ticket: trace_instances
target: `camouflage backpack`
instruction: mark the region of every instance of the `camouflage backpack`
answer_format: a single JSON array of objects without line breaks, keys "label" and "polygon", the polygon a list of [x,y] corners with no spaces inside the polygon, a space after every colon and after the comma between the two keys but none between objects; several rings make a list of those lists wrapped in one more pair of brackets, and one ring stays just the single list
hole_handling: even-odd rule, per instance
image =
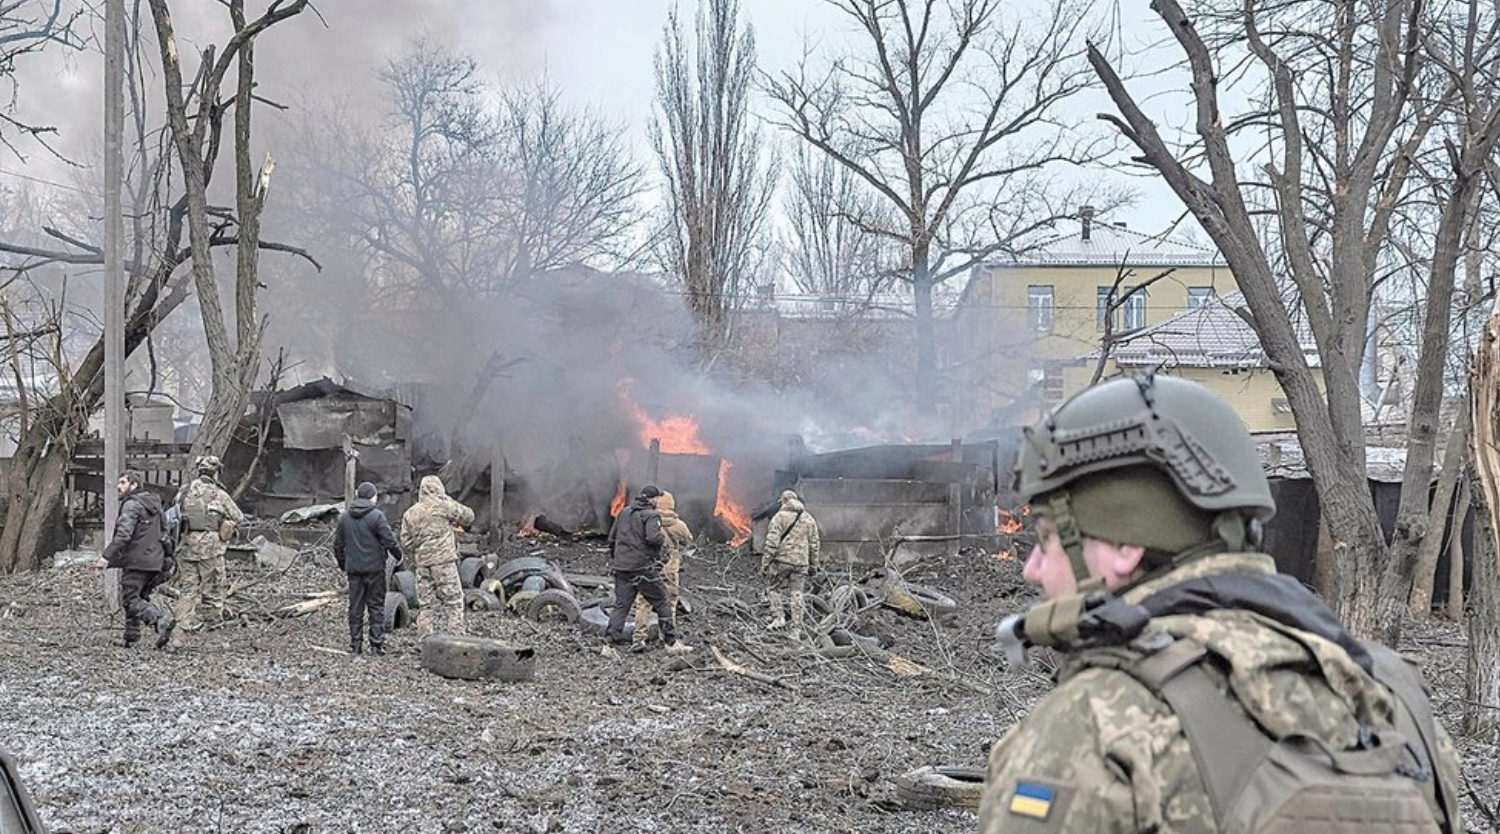
[{"label": "camouflage backpack", "polygon": [[[1207,650],[1194,641],[1157,634],[1136,642],[1132,647],[1143,652],[1132,661],[1116,654],[1099,657],[1094,665],[1110,666],[1131,675],[1172,708],[1189,743],[1219,831],[1228,834],[1292,834],[1296,832],[1348,832],[1359,827],[1394,834],[1462,831],[1455,788],[1440,776],[1436,726],[1418,675],[1397,653],[1377,644],[1364,644],[1374,661],[1372,676],[1392,691],[1398,706],[1395,732],[1362,727],[1358,750],[1332,750],[1313,737],[1271,738],[1216,685],[1206,666]],[[1432,781],[1439,811],[1436,816],[1426,797],[1427,783]]]}]

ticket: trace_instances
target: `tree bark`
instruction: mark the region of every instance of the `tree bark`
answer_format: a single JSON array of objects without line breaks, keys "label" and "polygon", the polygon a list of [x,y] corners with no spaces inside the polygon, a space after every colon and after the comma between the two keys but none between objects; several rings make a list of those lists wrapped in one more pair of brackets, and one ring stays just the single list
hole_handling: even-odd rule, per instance
[{"label": "tree bark", "polygon": [[[1461,409],[1450,432],[1443,459],[1443,468],[1436,488],[1427,528],[1428,532],[1421,540],[1410,599],[1410,616],[1425,619],[1432,615],[1432,599],[1438,561],[1445,541],[1444,532],[1447,527],[1459,479],[1467,454],[1469,427],[1469,407]],[[1459,516],[1453,519],[1455,537],[1460,537],[1463,519]]]},{"label": "tree bark", "polygon": [[1472,506],[1472,473],[1466,471],[1461,482],[1457,509],[1454,516],[1457,527],[1451,541],[1448,583],[1447,613],[1450,620],[1456,623],[1463,621],[1465,607],[1465,578],[1466,546],[1463,526],[1469,517]]},{"label": "tree bark", "polygon": [[1472,373],[1473,437],[1470,451],[1477,478],[1470,496],[1476,511],[1476,545],[1472,560],[1473,578],[1469,596],[1468,641],[1466,652],[1467,676],[1464,725],[1465,734],[1477,735],[1493,743],[1500,732],[1500,544],[1495,537],[1500,531],[1500,520],[1495,517],[1500,508],[1500,298],[1486,325],[1474,362]]}]

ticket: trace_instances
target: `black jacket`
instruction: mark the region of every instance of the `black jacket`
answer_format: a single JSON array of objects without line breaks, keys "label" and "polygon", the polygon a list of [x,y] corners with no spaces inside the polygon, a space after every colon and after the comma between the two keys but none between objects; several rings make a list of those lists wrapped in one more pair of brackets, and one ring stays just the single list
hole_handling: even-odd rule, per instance
[{"label": "black jacket", "polygon": [[110,567],[130,570],[159,571],[163,568],[164,554],[162,541],[165,530],[162,520],[162,502],[156,494],[141,489],[124,496],[113,535],[103,554]]},{"label": "black jacket", "polygon": [[399,562],[403,559],[402,551],[391,526],[383,512],[377,508],[371,499],[356,498],[339,518],[334,536],[334,554],[340,569],[350,574],[384,573],[387,552]]},{"label": "black jacket", "polygon": [[647,570],[661,566],[665,560],[663,545],[665,540],[659,511],[655,509],[650,500],[645,498],[636,498],[634,502],[617,516],[609,534],[612,570],[616,572],[635,572]]}]

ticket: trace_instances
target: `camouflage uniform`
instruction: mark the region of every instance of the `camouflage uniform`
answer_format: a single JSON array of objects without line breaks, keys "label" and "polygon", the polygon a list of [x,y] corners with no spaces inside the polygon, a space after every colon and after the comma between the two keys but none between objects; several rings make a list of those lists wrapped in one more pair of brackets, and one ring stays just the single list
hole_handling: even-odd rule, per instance
[{"label": "camouflage uniform", "polygon": [[[675,500],[670,492],[665,492],[656,499],[656,506],[660,515],[664,540],[663,548],[667,557],[662,569],[664,584],[670,606],[675,611],[680,595],[680,578],[683,552],[693,539],[690,527],[675,513]],[[635,602],[633,611],[634,621],[633,642],[637,644],[647,643],[651,606],[644,596],[638,596]]]},{"label": "camouflage uniform", "polygon": [[1002,640],[1053,647],[1063,654],[1056,689],[994,748],[980,809],[980,832],[1133,832],[1306,831],[1457,832],[1457,764],[1414,671],[1390,650],[1354,639],[1325,604],[1294,579],[1277,574],[1271,557],[1252,552],[1276,507],[1254,443],[1230,405],[1196,382],[1145,373],[1102,383],[1078,393],[1026,431],[1017,456],[1016,493],[1032,507],[1038,539],[1022,573],[1048,599],[1000,624]]},{"label": "camouflage uniform", "polygon": [[[1129,674],[1104,664],[1116,649],[1096,648],[1066,654],[1058,673],[1059,685],[993,749],[980,811],[980,832],[1166,832],[1217,834],[1219,829],[1193,753],[1179,721],[1168,705]],[[1386,729],[1393,727],[1395,702],[1390,691],[1375,682],[1338,643],[1249,611],[1229,608],[1154,617],[1147,629],[1193,640],[1206,648],[1214,662],[1214,680],[1273,740],[1309,735],[1336,750],[1354,748],[1362,726]],[[1132,604],[1186,580],[1228,574],[1273,574],[1274,562],[1262,553],[1230,553],[1205,557],[1125,591],[1120,598]],[[1032,786],[1052,792],[1041,807],[1016,801]],[[1438,763],[1447,778],[1458,780],[1451,744],[1437,728],[1449,755]]]},{"label": "camouflage uniform", "polygon": [[[227,544],[220,532],[220,524],[227,521],[237,526],[244,521],[244,515],[226,491],[221,488],[212,474],[200,473],[194,480],[184,487],[177,498],[186,526],[176,553],[179,569],[176,585],[179,595],[173,611],[181,629],[196,630],[206,623],[221,621],[224,613],[226,584],[225,555]],[[208,618],[203,618],[199,613],[200,606],[209,610]]]},{"label": "camouflage uniform", "polygon": [[473,524],[474,511],[447,495],[441,480],[435,476],[426,476],[420,481],[418,501],[403,515],[400,538],[402,549],[411,555],[418,580],[418,610],[416,622],[418,639],[436,632],[459,635],[465,634],[463,591],[458,570],[458,556],[455,528]]},{"label": "camouflage uniform", "polygon": [[805,588],[807,576],[819,566],[820,535],[817,523],[794,492],[788,489],[781,495],[781,507],[770,522],[763,548],[761,570],[773,580],[767,597],[773,615],[768,627],[776,629],[786,625],[783,610],[783,598],[788,603],[792,633],[800,636],[805,617]]}]

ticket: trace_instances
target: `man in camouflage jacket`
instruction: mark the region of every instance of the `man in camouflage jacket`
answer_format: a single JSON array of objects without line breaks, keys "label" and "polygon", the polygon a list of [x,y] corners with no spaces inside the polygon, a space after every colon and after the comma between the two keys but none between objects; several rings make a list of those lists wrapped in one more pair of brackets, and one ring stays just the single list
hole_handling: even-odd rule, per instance
[{"label": "man in camouflage jacket", "polygon": [[176,585],[179,595],[174,611],[180,630],[192,631],[221,620],[224,614],[226,585],[225,550],[234,528],[244,521],[244,515],[217,480],[222,464],[218,457],[210,455],[197,458],[194,467],[196,477],[180,490],[176,499],[184,526],[177,552],[179,573]]},{"label": "man in camouflage jacket", "polygon": [[[1001,635],[1062,652],[1057,687],[993,748],[978,821],[980,832],[1216,832],[1261,829],[1267,816],[1316,807],[1284,830],[1462,831],[1456,803],[1457,763],[1418,686],[1398,687],[1373,658],[1395,654],[1352,638],[1326,606],[1294,579],[1276,574],[1271,557],[1255,552],[1260,526],[1275,510],[1254,444],[1230,406],[1199,385],[1170,377],[1113,380],[1076,395],[1023,439],[1017,467],[1019,492],[1032,508],[1037,541],[1023,572],[1047,600],[1001,625]],[[1393,738],[1395,727],[1426,709],[1429,732],[1389,752],[1410,758],[1409,767],[1380,774],[1390,790],[1337,795],[1294,792],[1292,802],[1270,803],[1245,787],[1271,756],[1234,758],[1247,749],[1309,748],[1312,758],[1387,754],[1370,739]],[[1199,698],[1190,702],[1152,684],[1190,672]],[[1187,672],[1146,674],[1179,657],[1191,658]],[[1223,708],[1218,726],[1202,722],[1200,704]],[[1335,792],[1349,776],[1330,768]]]},{"label": "man in camouflage jacket", "polygon": [[471,525],[474,520],[474,511],[448,496],[441,480],[436,476],[425,476],[420,480],[418,501],[403,514],[400,538],[401,549],[411,557],[418,581],[417,635],[420,640],[435,632],[459,635],[466,634],[463,601],[463,591],[458,569],[458,555],[455,528]]},{"label": "man in camouflage jacket", "polygon": [[785,600],[790,611],[790,634],[793,639],[801,639],[805,616],[805,592],[807,577],[818,569],[820,554],[820,535],[818,525],[795,491],[787,490],[781,494],[779,509],[770,521],[762,552],[761,571],[772,580],[768,596],[772,616],[768,628],[775,630],[788,626],[783,606]]}]

